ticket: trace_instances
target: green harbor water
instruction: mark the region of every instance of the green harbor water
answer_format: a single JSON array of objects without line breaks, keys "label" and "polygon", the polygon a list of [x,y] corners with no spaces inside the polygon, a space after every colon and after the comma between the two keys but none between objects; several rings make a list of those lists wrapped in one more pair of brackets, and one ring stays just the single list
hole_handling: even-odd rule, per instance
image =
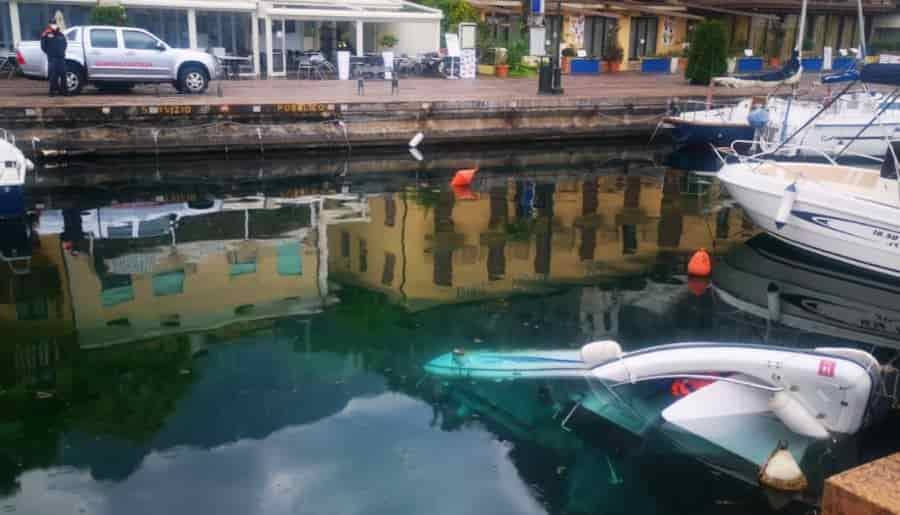
[{"label": "green harbor water", "polygon": [[[730,456],[688,454],[663,437],[642,439],[583,414],[561,423],[570,406],[546,397],[544,389],[526,382],[448,383],[424,375],[423,364],[453,349],[573,349],[593,340],[616,339],[626,350],[683,341],[725,341],[807,347],[838,343],[883,352],[900,343],[898,308],[862,287],[822,293],[816,267],[801,278],[792,272],[788,252],[761,238],[713,178],[668,167],[668,149],[625,144],[614,147],[483,149],[437,153],[421,163],[405,155],[306,157],[278,154],[258,158],[192,157],[175,160],[81,161],[41,167],[28,187],[28,214],[0,224],[0,511],[19,514],[386,514],[725,514],[808,513],[810,500],[773,499]],[[823,476],[898,449],[896,416],[816,461],[810,472],[814,499]],[[778,322],[765,318],[764,296],[769,282],[796,278],[795,315]],[[715,274],[710,282],[688,282],[685,264],[701,246],[716,257]],[[456,169],[480,166],[471,189],[452,189],[448,183]]]}]

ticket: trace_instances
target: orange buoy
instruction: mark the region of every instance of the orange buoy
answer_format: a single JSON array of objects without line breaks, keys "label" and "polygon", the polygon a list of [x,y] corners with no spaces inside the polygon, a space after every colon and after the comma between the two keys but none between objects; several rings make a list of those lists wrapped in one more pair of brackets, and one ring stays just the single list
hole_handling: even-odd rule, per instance
[{"label": "orange buoy", "polygon": [[451,186],[468,186],[472,183],[474,176],[477,173],[478,169],[477,167],[472,169],[466,169],[458,170],[454,176],[451,182]]},{"label": "orange buoy", "polygon": [[688,275],[698,277],[708,277],[711,273],[711,259],[708,253],[705,249],[701,248],[694,253],[688,264]]}]

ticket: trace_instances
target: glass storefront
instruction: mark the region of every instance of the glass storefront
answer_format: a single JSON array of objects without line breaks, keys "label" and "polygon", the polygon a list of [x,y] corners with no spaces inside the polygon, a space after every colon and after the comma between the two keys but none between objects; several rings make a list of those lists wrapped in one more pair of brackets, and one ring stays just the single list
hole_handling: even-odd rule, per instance
[{"label": "glass storefront", "polygon": [[[90,15],[90,7],[83,6],[49,3],[34,4],[30,3],[19,3],[19,13],[21,29],[21,36],[23,40],[38,40],[41,34],[48,24],[49,19],[58,12],[62,13],[66,27],[88,24]],[[8,21],[9,12],[8,2],[4,6],[5,15]]]},{"label": "glass storefront", "polygon": [[145,29],[160,38],[173,48],[189,48],[190,45],[186,10],[166,9],[154,9],[134,8],[128,7],[127,12],[129,25]]},{"label": "glass storefront", "polygon": [[252,40],[251,29],[252,17],[250,13],[243,13],[208,11],[197,11],[197,43],[199,49],[209,49],[217,47],[225,48],[227,53],[231,55],[248,56],[252,54]]}]

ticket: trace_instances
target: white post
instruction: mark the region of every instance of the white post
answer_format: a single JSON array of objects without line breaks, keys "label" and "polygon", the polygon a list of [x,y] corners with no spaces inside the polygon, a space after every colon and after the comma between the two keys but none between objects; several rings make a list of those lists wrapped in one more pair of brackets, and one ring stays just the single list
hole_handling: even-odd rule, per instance
[{"label": "white post", "polygon": [[356,26],[356,56],[360,57],[364,55],[364,30],[363,23],[360,19],[355,22]]},{"label": "white post", "polygon": [[190,8],[187,12],[188,31],[189,41],[189,47],[192,49],[197,49],[198,47],[197,29],[196,14],[196,9]]},{"label": "white post", "polygon": [[267,15],[265,18],[265,27],[267,72],[267,77],[272,78],[274,71],[273,43],[272,24],[272,19]]},{"label": "white post", "polygon": [[[13,43],[14,47],[18,46],[22,40],[21,33],[21,26],[19,16],[18,4],[17,0],[10,0],[9,5],[9,10]],[[37,39],[37,35],[34,35],[33,39]]]},{"label": "white post", "polygon": [[261,72],[260,54],[259,25],[259,20],[257,15],[254,12],[251,18],[251,35],[253,58],[254,73],[258,79]]}]

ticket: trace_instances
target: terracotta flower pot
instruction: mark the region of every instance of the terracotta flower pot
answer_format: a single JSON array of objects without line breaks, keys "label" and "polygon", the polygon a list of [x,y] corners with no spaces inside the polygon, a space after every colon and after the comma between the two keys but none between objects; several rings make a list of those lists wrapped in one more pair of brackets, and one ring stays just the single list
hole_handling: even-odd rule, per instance
[{"label": "terracotta flower pot", "polygon": [[618,61],[608,62],[609,70],[611,72],[616,72],[620,71],[621,66],[621,62]]},{"label": "terracotta flower pot", "polygon": [[500,64],[495,66],[496,76],[500,78],[507,78],[509,71],[509,66],[506,64]]},{"label": "terracotta flower pot", "polygon": [[563,74],[569,74],[571,71],[571,62],[572,58],[567,56],[562,56],[561,61],[561,69]]},{"label": "terracotta flower pot", "polygon": [[774,57],[770,59],[769,64],[771,68],[780,68],[781,66],[781,62],[780,58]]}]

